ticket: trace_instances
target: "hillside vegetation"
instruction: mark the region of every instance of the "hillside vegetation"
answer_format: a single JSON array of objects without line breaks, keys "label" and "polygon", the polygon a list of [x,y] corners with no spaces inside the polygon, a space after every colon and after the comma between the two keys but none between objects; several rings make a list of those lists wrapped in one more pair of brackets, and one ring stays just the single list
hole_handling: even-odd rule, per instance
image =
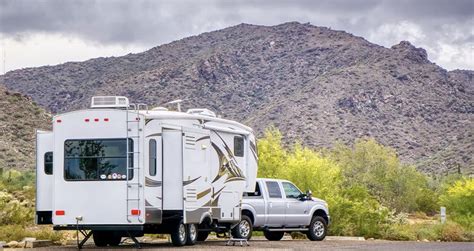
[{"label": "hillside vegetation", "polygon": [[32,99],[21,94],[9,91],[0,85],[0,105],[1,109],[0,116],[0,168],[11,169],[9,168],[20,169],[26,169],[33,170],[35,161],[35,141],[36,143],[35,132],[36,129],[49,129],[51,126],[51,115],[47,113],[44,109],[36,105]]},{"label": "hillside vegetation", "polygon": [[274,26],[263,26],[243,24],[191,37],[156,47],[142,53],[48,66],[11,71],[0,77],[0,81],[10,89],[31,96],[35,102],[55,113],[88,107],[92,95],[126,95],[133,101],[157,105],[179,98],[186,100],[183,106],[188,108],[201,107],[210,108],[224,117],[241,121],[256,129],[260,136],[268,126],[273,125],[286,134],[283,140],[287,145],[299,138],[304,146],[320,148],[333,146],[335,142],[351,144],[360,137],[370,137],[396,150],[402,162],[412,164],[426,173],[474,173],[474,102],[473,71],[448,71],[429,61],[426,51],[405,41],[388,48],[371,43],[364,39],[342,31],[293,22]]}]

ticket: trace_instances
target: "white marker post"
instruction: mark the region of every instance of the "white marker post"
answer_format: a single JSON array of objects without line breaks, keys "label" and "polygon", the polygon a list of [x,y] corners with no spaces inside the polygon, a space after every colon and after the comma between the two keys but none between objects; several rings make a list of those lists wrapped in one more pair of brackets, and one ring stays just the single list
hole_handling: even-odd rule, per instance
[{"label": "white marker post", "polygon": [[444,224],[446,221],[446,207],[441,207],[440,210],[440,219],[442,224]]}]

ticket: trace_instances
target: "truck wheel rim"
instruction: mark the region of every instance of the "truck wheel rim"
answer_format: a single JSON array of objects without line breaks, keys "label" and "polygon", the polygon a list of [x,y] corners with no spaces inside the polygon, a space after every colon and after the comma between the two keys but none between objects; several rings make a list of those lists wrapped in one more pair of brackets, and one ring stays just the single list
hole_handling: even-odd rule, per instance
[{"label": "truck wheel rim", "polygon": [[240,235],[243,237],[247,237],[250,231],[250,225],[248,221],[244,220],[240,222],[239,227]]},{"label": "truck wheel rim", "polygon": [[321,237],[324,233],[324,226],[322,222],[318,221],[316,221],[313,226],[313,232],[317,237]]},{"label": "truck wheel rim", "polygon": [[186,232],[184,224],[180,224],[179,229],[179,237],[182,242],[184,242],[186,237],[186,233],[184,232]]},{"label": "truck wheel rim", "polygon": [[189,230],[190,230],[189,232],[191,240],[195,240],[197,235],[196,226],[193,224],[191,224]]}]

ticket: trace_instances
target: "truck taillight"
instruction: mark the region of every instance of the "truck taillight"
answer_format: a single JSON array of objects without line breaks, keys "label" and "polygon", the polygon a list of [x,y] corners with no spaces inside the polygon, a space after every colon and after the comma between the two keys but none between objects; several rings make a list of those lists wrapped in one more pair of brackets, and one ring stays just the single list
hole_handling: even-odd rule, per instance
[{"label": "truck taillight", "polygon": [[65,215],[65,211],[63,210],[56,210],[55,213],[56,216],[64,216]]}]

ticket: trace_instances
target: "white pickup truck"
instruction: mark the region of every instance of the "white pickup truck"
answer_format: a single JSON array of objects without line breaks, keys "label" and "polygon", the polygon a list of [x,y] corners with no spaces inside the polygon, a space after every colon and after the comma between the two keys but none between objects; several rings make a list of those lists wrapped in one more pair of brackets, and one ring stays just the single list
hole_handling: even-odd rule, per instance
[{"label": "white pickup truck", "polygon": [[242,203],[241,220],[239,224],[232,230],[232,234],[235,238],[250,239],[252,235],[252,230],[262,230],[266,238],[271,241],[276,241],[281,240],[285,232],[304,232],[311,241],[320,241],[325,238],[330,220],[328,208],[328,204],[323,200],[311,197],[311,192],[302,193],[299,188],[289,181],[276,179],[257,179],[256,188],[255,192],[251,193],[245,193]]}]

